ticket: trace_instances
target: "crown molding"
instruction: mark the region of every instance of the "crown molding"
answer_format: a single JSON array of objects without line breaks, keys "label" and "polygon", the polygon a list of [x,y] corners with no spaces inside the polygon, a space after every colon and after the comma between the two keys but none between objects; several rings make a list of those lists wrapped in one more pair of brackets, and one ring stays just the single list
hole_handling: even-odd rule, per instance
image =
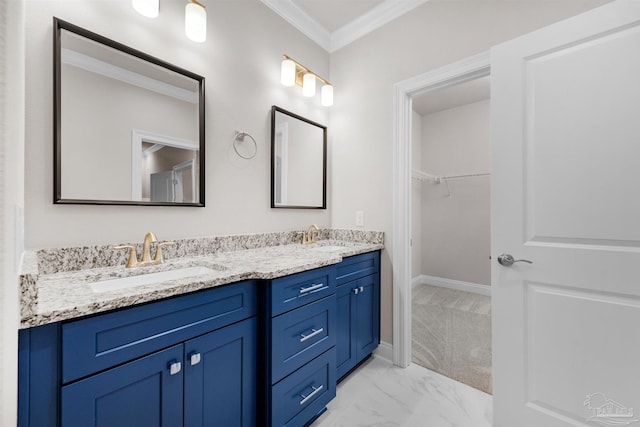
[{"label": "crown molding", "polygon": [[366,13],[345,25],[332,33],[320,24],[290,0],[260,0],[266,5],[288,22],[327,51],[331,53],[349,44],[415,8],[430,0],[386,0]]},{"label": "crown molding", "polygon": [[331,35],[327,29],[315,20],[290,0],[260,0],[266,5],[288,22],[324,49],[330,52],[331,42]]},{"label": "crown molding", "polygon": [[405,0],[401,1],[395,0],[386,0],[369,11],[335,31],[331,35],[331,43],[329,52],[334,52],[373,31],[430,0]]}]

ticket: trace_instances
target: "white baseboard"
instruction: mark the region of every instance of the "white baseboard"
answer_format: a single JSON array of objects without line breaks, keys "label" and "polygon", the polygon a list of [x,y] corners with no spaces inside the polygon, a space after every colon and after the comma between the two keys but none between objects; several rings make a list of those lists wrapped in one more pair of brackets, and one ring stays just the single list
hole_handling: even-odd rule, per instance
[{"label": "white baseboard", "polygon": [[379,345],[375,351],[373,353],[375,357],[378,357],[384,359],[390,363],[393,363],[393,346],[387,342],[381,341]]},{"label": "white baseboard", "polygon": [[487,296],[491,296],[491,286],[480,284],[460,281],[456,280],[425,275],[422,275],[412,278],[412,289],[423,284],[427,284],[445,288],[473,293]]}]

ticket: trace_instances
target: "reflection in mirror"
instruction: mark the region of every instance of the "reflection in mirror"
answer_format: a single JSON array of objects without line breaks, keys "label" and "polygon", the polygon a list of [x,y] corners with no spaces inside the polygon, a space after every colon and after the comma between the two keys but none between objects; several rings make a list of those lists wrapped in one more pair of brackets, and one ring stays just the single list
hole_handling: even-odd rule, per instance
[{"label": "reflection in mirror", "polygon": [[203,159],[204,137],[204,78],[60,20],[55,19],[56,35],[56,106],[55,113],[56,133],[55,192],[54,199],[56,203],[132,204],[204,206],[204,175]]},{"label": "reflection in mirror", "polygon": [[271,208],[295,208],[326,209],[326,127],[273,105],[272,110],[272,153]]}]

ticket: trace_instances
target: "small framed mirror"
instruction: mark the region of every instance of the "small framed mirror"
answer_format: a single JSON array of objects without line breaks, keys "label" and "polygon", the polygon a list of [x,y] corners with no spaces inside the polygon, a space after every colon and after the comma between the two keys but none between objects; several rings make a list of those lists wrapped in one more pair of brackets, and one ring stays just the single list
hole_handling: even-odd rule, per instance
[{"label": "small framed mirror", "polygon": [[327,127],[276,106],[272,106],[271,152],[271,208],[326,209]]},{"label": "small framed mirror", "polygon": [[54,17],[54,147],[54,204],[158,205],[165,206],[204,206],[204,78],[198,75]]}]

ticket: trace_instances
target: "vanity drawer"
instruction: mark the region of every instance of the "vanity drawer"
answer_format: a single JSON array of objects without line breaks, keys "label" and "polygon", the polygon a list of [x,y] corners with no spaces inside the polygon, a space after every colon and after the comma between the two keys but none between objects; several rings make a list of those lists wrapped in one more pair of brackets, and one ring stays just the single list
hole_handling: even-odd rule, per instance
[{"label": "vanity drawer", "polygon": [[275,317],[272,321],[272,383],[275,383],[299,367],[303,365],[335,345],[336,341],[336,298],[334,294],[330,296],[303,307]]},{"label": "vanity drawer", "polygon": [[62,382],[66,383],[150,353],[255,315],[257,310],[257,293],[255,281],[246,281],[131,308],[120,310],[97,316],[62,324]]},{"label": "vanity drawer", "polygon": [[380,251],[376,251],[345,258],[342,262],[336,266],[336,278],[337,286],[339,286],[357,279],[363,277],[379,272],[380,255]]},{"label": "vanity drawer", "polygon": [[336,395],[336,368],[335,364],[336,356],[334,347],[296,371],[275,385],[272,390],[272,427],[297,427],[305,424],[323,409]]},{"label": "vanity drawer", "polygon": [[272,280],[271,293],[272,317],[277,315],[328,296],[335,292],[335,268],[332,266],[328,266]]}]

